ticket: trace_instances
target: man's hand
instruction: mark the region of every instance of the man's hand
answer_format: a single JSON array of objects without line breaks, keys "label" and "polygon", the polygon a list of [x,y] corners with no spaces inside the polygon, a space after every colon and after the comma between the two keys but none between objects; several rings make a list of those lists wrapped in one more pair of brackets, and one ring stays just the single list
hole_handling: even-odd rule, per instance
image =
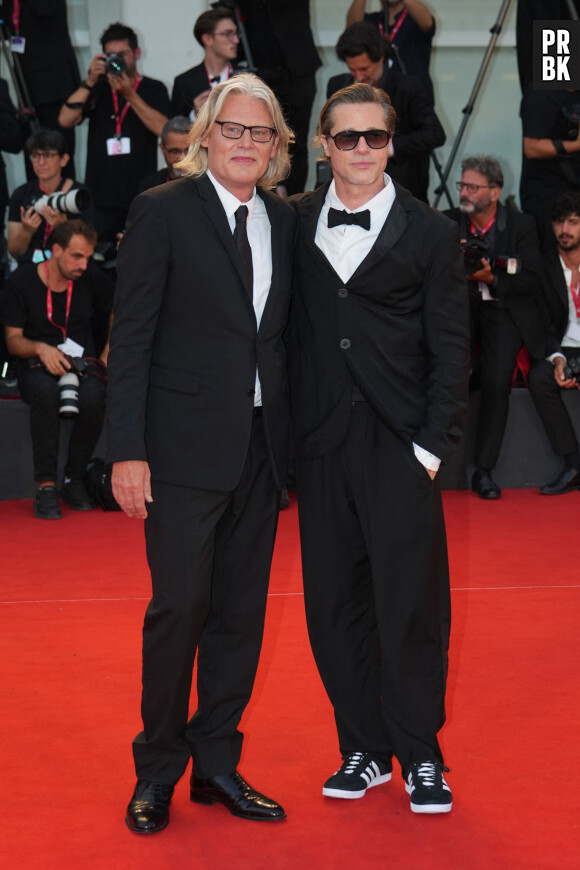
[{"label": "man's hand", "polygon": [[64,353],[58,348],[47,344],[41,343],[38,348],[38,355],[45,368],[52,374],[56,376],[61,376],[70,370],[71,366]]},{"label": "man's hand", "polygon": [[57,211],[47,205],[41,211],[44,218],[49,226],[55,226],[60,223],[67,221],[67,214]]},{"label": "man's hand", "polygon": [[482,265],[481,268],[477,271],[467,276],[469,280],[481,282],[485,283],[489,285],[493,284],[494,277],[491,269],[491,265],[489,260],[483,257],[481,261]]},{"label": "man's hand", "polygon": [[87,84],[92,87],[96,85],[101,76],[106,75],[106,62],[105,57],[102,52],[93,57],[89,69],[87,79]]},{"label": "man's hand", "polygon": [[211,89],[207,89],[194,98],[193,103],[194,110],[197,116],[211,93]]},{"label": "man's hand", "polygon": [[147,517],[146,502],[151,503],[153,499],[151,493],[151,477],[148,462],[139,460],[115,462],[112,469],[112,484],[113,494],[120,507],[128,516],[143,519]]},{"label": "man's hand", "polygon": [[119,93],[129,102],[135,92],[133,86],[132,82],[128,75],[124,72],[121,76],[110,74],[107,77],[111,88]]},{"label": "man's hand", "polygon": [[577,381],[575,377],[568,379],[566,377],[564,371],[566,365],[566,361],[563,357],[559,356],[554,359],[554,377],[559,387],[566,389],[574,388],[578,386]]}]

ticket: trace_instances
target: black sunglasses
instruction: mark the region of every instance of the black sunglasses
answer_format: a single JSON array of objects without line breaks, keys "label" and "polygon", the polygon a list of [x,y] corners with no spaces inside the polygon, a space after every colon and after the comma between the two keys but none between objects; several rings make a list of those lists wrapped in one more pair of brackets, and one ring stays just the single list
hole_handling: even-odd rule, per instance
[{"label": "black sunglasses", "polygon": [[375,129],[376,130],[359,131],[351,130],[341,131],[334,135],[328,134],[328,137],[332,139],[335,145],[339,150],[346,151],[354,150],[362,136],[369,147],[376,150],[385,148],[388,144],[391,138],[391,132],[383,130]]}]

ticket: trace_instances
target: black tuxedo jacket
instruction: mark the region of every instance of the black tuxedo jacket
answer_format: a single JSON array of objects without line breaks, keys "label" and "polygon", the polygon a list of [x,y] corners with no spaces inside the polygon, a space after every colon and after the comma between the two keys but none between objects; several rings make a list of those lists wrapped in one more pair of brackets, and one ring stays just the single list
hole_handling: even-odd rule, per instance
[{"label": "black tuxedo jacket", "polygon": [[[421,80],[414,76],[404,74],[392,67],[386,69],[377,86],[383,89],[389,96],[397,115],[393,139],[394,157],[389,159],[389,173],[396,182],[405,187],[416,197],[426,202],[429,182],[429,161],[431,151],[445,143],[446,135],[434,109],[432,99]],[[329,81],[327,89],[327,98],[338,90],[353,83],[353,77],[348,73],[332,77]]]},{"label": "black tuxedo jacket", "polygon": [[350,415],[353,381],[379,416],[406,443],[414,442],[446,462],[461,435],[467,406],[467,385],[469,350],[468,307],[462,256],[456,227],[449,220],[413,198],[406,190],[396,185],[396,199],[372,249],[350,279],[344,284],[314,241],[318,219],[329,185],[290,199],[299,216],[299,235],[296,255],[291,342],[291,392],[297,456],[315,457],[336,451],[344,439]]},{"label": "black tuxedo jacket", "polygon": [[201,64],[188,70],[177,76],[174,81],[171,100],[172,110],[172,116],[182,115],[189,118],[193,105],[193,100],[201,93],[209,89],[210,86],[208,80],[207,71],[203,62]]},{"label": "black tuxedo jacket", "polygon": [[569,302],[568,289],[557,249],[552,249],[544,256],[541,267],[543,312],[545,318],[546,340],[545,357],[559,350],[568,327],[569,317]]},{"label": "black tuxedo jacket", "polygon": [[[542,312],[540,267],[541,263],[540,246],[534,219],[528,215],[512,210],[499,202],[496,219],[494,257],[507,256],[521,258],[521,269],[516,275],[509,275],[503,271],[495,271],[496,286],[490,289],[490,293],[496,298],[501,306],[508,309],[522,336],[523,340],[532,358],[542,359],[545,355],[545,326]],[[460,229],[460,238],[465,239],[469,234],[469,217],[456,208],[444,213],[458,224]],[[475,298],[478,298],[478,290],[474,289]]]},{"label": "black tuxedo jacket", "polygon": [[260,376],[265,430],[274,473],[280,487],[285,479],[288,453],[288,396],[284,331],[287,325],[291,288],[291,262],[296,215],[283,199],[261,190],[271,225],[273,270],[271,287],[259,329],[243,278],[242,266],[223,207],[210,180],[204,176],[199,179],[182,178],[139,195],[131,206],[125,235],[119,249],[117,283],[109,365],[107,428],[109,461],[148,460],[154,478],[167,483],[224,492],[233,489],[239,481],[247,453],[252,425],[256,365]]}]

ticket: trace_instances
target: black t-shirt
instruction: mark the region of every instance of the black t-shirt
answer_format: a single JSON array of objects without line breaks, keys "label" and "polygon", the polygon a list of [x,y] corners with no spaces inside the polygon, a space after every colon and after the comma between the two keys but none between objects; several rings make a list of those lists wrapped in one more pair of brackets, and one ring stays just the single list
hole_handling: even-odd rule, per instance
[{"label": "black t-shirt", "polygon": [[[59,325],[65,325],[67,292],[52,292],[52,325],[48,318],[47,307],[47,288],[40,278],[36,264],[29,264],[21,267],[11,274],[4,287],[0,308],[0,319],[3,325],[22,328],[25,337],[33,341],[40,341],[56,347],[65,340]],[[95,263],[90,263],[86,272],[74,282],[66,335],[84,347],[84,356],[95,356],[95,350],[92,332],[93,316],[96,312],[107,313],[111,311],[113,299],[113,282]]]},{"label": "black t-shirt", "polygon": [[[435,33],[435,23],[429,32],[424,32],[418,25],[407,10],[403,10],[396,17],[394,25],[388,29],[388,35],[392,34],[405,11],[407,12],[392,41],[397,48],[406,73],[419,77],[433,99],[433,87],[429,72],[431,48],[433,37]],[[383,32],[385,17],[383,12],[366,13],[364,20],[374,24]]]},{"label": "black t-shirt", "polygon": [[[36,178],[15,189],[10,198],[8,217],[9,222],[21,223],[20,207],[28,207],[44,195]],[[42,222],[32,237],[28,248],[24,255],[16,259],[20,265],[33,262],[39,262],[44,259],[48,259],[45,250],[45,241],[46,221],[42,217]],[[67,218],[79,217],[88,224],[94,225],[95,218],[93,207],[79,214],[67,213]],[[81,189],[88,190],[85,186],[75,181],[69,189],[73,191]]]},{"label": "black t-shirt", "polygon": [[[109,156],[107,152],[107,140],[116,136],[112,90],[107,80],[102,80],[95,87],[84,114],[90,118],[89,125],[86,176],[86,183],[92,189],[96,208],[128,208],[137,191],[140,180],[157,169],[157,136],[146,127],[135,112],[130,107],[122,121],[121,136],[130,138],[131,150],[129,154]],[[171,106],[167,90],[163,82],[143,77],[139,84],[137,92],[148,105],[167,116],[171,116]],[[125,100],[119,94],[119,114],[124,110]]]},{"label": "black t-shirt", "polygon": [[[577,137],[580,114],[580,91],[536,91],[530,86],[524,95],[521,106],[522,129],[524,137],[539,139],[571,140]],[[562,193],[580,189],[580,152],[546,159],[532,159],[523,157],[520,194],[523,210],[548,207]]]}]

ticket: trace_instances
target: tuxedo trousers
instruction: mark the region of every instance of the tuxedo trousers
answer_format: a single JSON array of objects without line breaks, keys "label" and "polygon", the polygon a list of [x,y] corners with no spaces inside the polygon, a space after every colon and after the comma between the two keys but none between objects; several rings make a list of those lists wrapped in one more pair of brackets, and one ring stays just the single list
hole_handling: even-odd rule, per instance
[{"label": "tuxedo trousers", "polygon": [[412,445],[406,444],[381,421],[366,402],[354,402],[351,410],[349,429],[341,449],[334,454],[296,461],[305,604],[309,635],[317,666],[335,712],[340,752],[367,751],[385,760],[395,754],[404,772],[412,762],[443,759],[436,735],[445,720],[444,704],[450,624],[450,601],[446,538],[438,478],[432,480],[414,454]]},{"label": "tuxedo trousers", "polygon": [[[261,646],[270,570],[278,516],[280,494],[272,474],[262,417],[254,417],[247,457],[241,479],[233,492],[216,492],[152,481],[152,501],[145,524],[147,556],[152,578],[152,597],[146,612],[143,631],[143,655],[142,730],[132,742],[137,778],[168,784],[177,783],[192,756],[196,775],[203,778],[233,772],[240,758],[243,736],[237,727],[252,692]],[[194,663],[197,654],[197,708],[190,718],[189,708]]]},{"label": "tuxedo trousers", "polygon": [[[563,398],[564,391],[557,383],[554,377],[554,365],[546,360],[535,362],[530,371],[528,377],[528,387],[551,444],[553,450],[556,455],[564,456],[578,451],[578,442],[572,422]],[[568,361],[579,354],[579,348],[564,347],[560,349]]]}]

